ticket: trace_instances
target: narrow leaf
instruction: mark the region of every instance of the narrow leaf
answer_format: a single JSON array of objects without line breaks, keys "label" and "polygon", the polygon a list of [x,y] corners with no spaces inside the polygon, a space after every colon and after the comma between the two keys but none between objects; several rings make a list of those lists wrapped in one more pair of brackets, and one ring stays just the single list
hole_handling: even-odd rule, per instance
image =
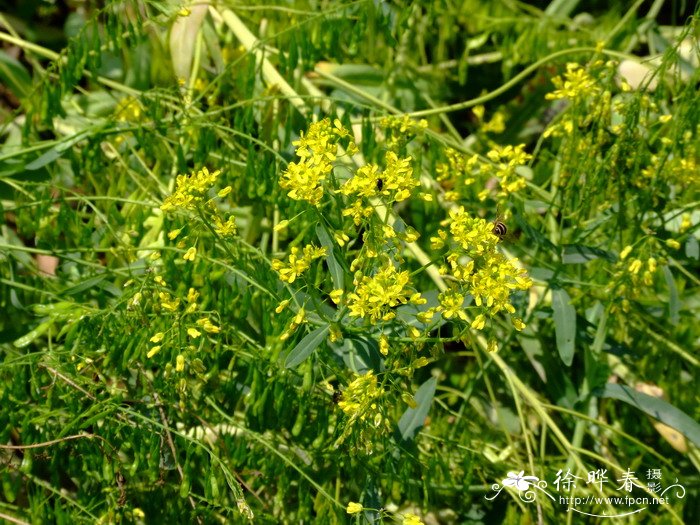
[{"label": "narrow leaf", "polygon": [[680,307],[678,291],[671,271],[668,266],[664,265],[663,270],[664,275],[669,291],[669,313],[670,321],[673,325],[677,325],[679,322],[679,313]]},{"label": "narrow leaf", "polygon": [[563,362],[569,367],[572,363],[574,354],[574,346],[576,330],[576,313],[568,294],[564,289],[554,289],[552,292],[552,298],[553,318],[555,326],[556,342],[558,351]]},{"label": "narrow leaf", "polygon": [[0,51],[0,79],[12,92],[17,98],[23,98],[31,93],[32,87],[32,82],[29,74],[24,66],[18,61],[3,51]]},{"label": "narrow leaf", "polygon": [[414,397],[417,406],[406,410],[400,419],[398,425],[400,435],[405,440],[412,440],[423,425],[434,396],[437,384],[437,378],[431,377],[419,388]]},{"label": "narrow leaf", "polygon": [[662,399],[645,394],[623,385],[608,383],[601,389],[592,391],[598,397],[617,399],[625,402],[637,408],[648,415],[666,425],[675,429],[696,445],[700,447],[700,425],[684,412]]},{"label": "narrow leaf", "polygon": [[286,356],[284,364],[285,368],[292,368],[303,362],[325,339],[328,334],[330,329],[329,324],[316,329],[304,337]]},{"label": "narrow leaf", "polygon": [[344,275],[343,268],[335,257],[333,241],[329,233],[324,225],[318,224],[316,227],[316,234],[322,246],[326,248],[326,260],[333,282],[334,289],[344,289]]}]

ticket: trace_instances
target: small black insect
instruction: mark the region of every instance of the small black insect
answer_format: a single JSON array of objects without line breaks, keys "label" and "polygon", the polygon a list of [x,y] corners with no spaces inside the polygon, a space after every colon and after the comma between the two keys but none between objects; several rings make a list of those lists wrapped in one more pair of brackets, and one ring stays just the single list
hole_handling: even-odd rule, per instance
[{"label": "small black insect", "polygon": [[342,392],[339,390],[334,390],[332,398],[334,404],[338,404],[342,398]]},{"label": "small black insect", "polygon": [[383,180],[380,178],[378,178],[376,182],[376,187],[378,191],[382,191],[383,189]]}]

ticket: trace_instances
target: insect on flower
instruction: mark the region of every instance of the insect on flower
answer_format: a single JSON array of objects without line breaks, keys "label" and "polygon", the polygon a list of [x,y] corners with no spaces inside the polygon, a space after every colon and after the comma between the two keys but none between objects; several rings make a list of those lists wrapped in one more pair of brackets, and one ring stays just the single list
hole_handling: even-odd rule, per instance
[{"label": "insect on flower", "polygon": [[498,210],[496,219],[493,222],[493,228],[492,230],[494,235],[498,237],[500,241],[503,241],[508,232],[508,228],[504,222],[504,218],[502,214]]}]

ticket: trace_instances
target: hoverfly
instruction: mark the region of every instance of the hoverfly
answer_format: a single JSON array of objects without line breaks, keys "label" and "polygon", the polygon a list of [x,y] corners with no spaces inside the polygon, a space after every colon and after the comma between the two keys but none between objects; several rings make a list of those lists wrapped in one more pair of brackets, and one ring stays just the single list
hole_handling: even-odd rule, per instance
[{"label": "hoverfly", "polygon": [[498,237],[500,241],[503,241],[508,232],[508,229],[505,223],[501,219],[497,217],[493,222],[493,233]]},{"label": "hoverfly", "polygon": [[492,221],[492,231],[495,236],[499,238],[499,242],[506,240],[512,240],[519,237],[518,232],[515,233],[511,232],[506,224],[505,214],[501,213],[500,209],[497,209],[497,214],[496,218]]}]

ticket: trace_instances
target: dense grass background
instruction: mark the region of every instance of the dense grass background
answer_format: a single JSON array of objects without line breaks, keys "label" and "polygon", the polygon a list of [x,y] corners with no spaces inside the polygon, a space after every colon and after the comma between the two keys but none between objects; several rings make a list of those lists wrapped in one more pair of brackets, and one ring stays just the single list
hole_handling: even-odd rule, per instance
[{"label": "dense grass background", "polygon": [[[0,6],[0,399],[0,517],[13,523],[346,523],[595,523],[648,506],[618,523],[697,523],[699,486],[698,376],[700,119],[698,29],[691,2],[382,2],[179,3],[154,1],[54,2],[37,0]],[[419,293],[425,304],[387,305],[384,319],[356,316],[363,280],[394,270],[408,276],[398,304]],[[292,178],[304,138],[336,154],[313,160],[328,169],[316,203],[290,194],[316,167]],[[563,504],[557,497],[651,496],[676,483],[667,505]],[[468,233],[481,227],[487,255],[459,244],[454,225],[468,216]],[[479,285],[510,282],[501,299],[514,308],[512,316],[486,303],[496,284],[477,299]],[[371,164],[377,164],[364,197],[341,188]],[[290,255],[309,245],[326,250],[289,274]],[[547,483],[524,491],[502,485],[521,471]],[[500,271],[463,279],[459,272],[471,259],[481,269],[500,261]],[[314,139],[313,125],[328,117],[332,140],[339,148]],[[568,471],[580,478],[569,492],[556,482]],[[609,484],[587,483],[587,473],[606,470]],[[631,492],[618,488],[632,471],[638,486]],[[489,234],[495,221],[508,228],[502,240]],[[507,276],[518,268],[530,276],[517,285]],[[350,207],[368,210],[354,222]],[[392,155],[408,161],[397,172]],[[389,297],[388,285],[371,293]]]}]

